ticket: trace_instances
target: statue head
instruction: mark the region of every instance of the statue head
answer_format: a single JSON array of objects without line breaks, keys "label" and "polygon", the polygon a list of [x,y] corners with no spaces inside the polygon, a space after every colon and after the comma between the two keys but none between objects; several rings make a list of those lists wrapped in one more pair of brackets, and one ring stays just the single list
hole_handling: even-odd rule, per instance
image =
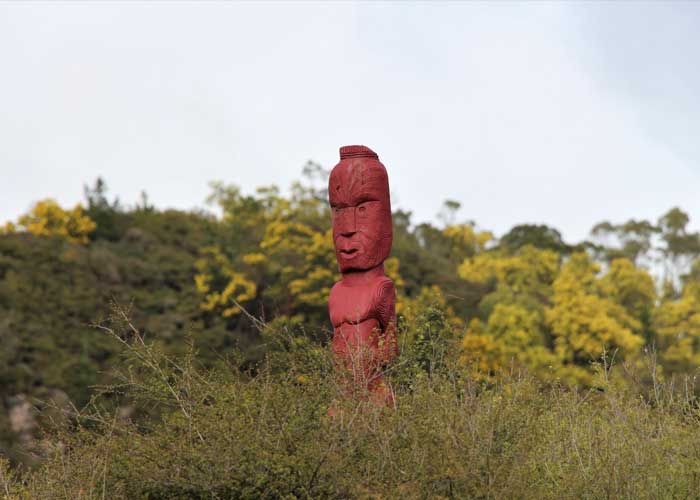
[{"label": "statue head", "polygon": [[340,162],[331,170],[328,192],[332,214],[333,236],[337,261],[341,272],[370,269],[379,265],[388,257],[392,242],[392,217],[387,173],[377,154],[365,146],[346,146],[340,148]]}]

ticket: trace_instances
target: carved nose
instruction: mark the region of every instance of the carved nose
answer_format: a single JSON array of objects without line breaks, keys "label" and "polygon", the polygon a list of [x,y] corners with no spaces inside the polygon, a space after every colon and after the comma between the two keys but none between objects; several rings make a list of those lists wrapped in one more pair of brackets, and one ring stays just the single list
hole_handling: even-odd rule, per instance
[{"label": "carved nose", "polygon": [[355,207],[349,207],[342,210],[338,228],[341,235],[348,237],[353,235],[356,231],[355,216]]}]

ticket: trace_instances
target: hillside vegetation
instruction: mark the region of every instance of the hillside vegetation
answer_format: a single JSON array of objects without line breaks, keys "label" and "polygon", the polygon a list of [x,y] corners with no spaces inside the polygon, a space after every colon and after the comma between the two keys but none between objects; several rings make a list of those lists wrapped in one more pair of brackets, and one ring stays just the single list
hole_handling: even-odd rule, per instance
[{"label": "hillside vegetation", "polygon": [[[621,386],[611,381],[608,367],[600,366],[600,383],[596,389],[571,388],[557,383],[547,384],[516,371],[503,374],[496,383],[477,382],[438,354],[441,349],[417,349],[404,344],[400,358],[388,375],[397,391],[396,409],[368,405],[361,394],[355,399],[342,398],[326,348],[288,343],[252,372],[232,361],[226,369],[207,370],[198,365],[193,350],[180,358],[167,358],[160,349],[144,340],[119,308],[102,328],[124,349],[116,384],[86,408],[54,416],[42,445],[45,461],[36,471],[19,474],[0,462],[0,483],[9,499],[92,498],[167,499],[430,498],[623,499],[696,498],[700,487],[700,408],[688,385],[673,386],[654,380],[650,388]],[[122,417],[107,406],[112,397],[127,399],[157,415],[140,421]],[[445,316],[437,304],[419,313],[416,333],[444,327]],[[289,339],[288,327],[264,325],[266,337]],[[342,411],[332,418],[325,415],[330,403]],[[434,348],[442,343],[433,337]]]},{"label": "hillside vegetation", "polygon": [[593,228],[590,240],[570,245],[551,227],[521,224],[499,238],[472,223],[458,221],[459,203],[446,201],[437,224],[414,224],[409,213],[394,213],[394,247],[385,268],[397,285],[401,359],[388,373],[398,394],[395,412],[372,408],[351,400],[339,419],[325,418],[326,409],[339,396],[328,356],[327,296],[337,276],[322,169],[311,163],[285,196],[274,186],[247,193],[216,182],[209,201],[219,212],[158,210],[144,200],[129,208],[110,198],[102,180],[86,190],[85,205],[67,209],[48,199],[37,202],[29,213],[5,225],[0,236],[0,446],[0,484],[8,498],[448,498],[693,498],[700,482],[696,370],[700,364],[700,236],[688,229],[689,216],[675,207],[655,221],[602,222]]}]

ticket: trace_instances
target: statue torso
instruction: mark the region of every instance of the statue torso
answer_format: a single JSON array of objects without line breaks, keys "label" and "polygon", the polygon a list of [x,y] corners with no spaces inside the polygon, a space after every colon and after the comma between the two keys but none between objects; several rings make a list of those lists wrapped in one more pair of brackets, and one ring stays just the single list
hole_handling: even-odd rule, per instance
[{"label": "statue torso", "polygon": [[336,352],[346,351],[348,347],[362,345],[376,347],[378,346],[379,337],[383,330],[381,310],[382,302],[382,295],[389,288],[393,294],[393,282],[385,276],[377,276],[361,283],[355,283],[351,285],[343,281],[336,283],[331,291],[329,303],[330,318],[334,327],[333,348]]}]

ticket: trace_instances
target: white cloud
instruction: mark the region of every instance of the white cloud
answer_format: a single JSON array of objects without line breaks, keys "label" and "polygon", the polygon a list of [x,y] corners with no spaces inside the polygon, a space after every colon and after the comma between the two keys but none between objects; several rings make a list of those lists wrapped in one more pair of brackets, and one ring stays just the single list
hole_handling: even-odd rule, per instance
[{"label": "white cloud", "polygon": [[[209,180],[220,179],[250,188],[273,182],[285,186],[299,175],[301,165],[310,158],[332,167],[340,145],[362,142],[376,149],[388,168],[396,201],[422,221],[433,217],[446,197],[463,201],[462,215],[500,233],[521,222],[544,222],[559,228],[570,239],[581,239],[599,219],[654,218],[676,203],[699,215],[700,170],[697,166],[697,125],[685,95],[667,78],[659,79],[651,94],[620,83],[638,70],[648,59],[629,48],[612,57],[606,50],[616,42],[599,24],[600,9],[568,4],[264,4],[27,4],[0,5],[0,137],[0,170],[7,181],[0,198],[0,219],[16,217],[37,197],[54,196],[64,203],[79,201],[83,184],[102,174],[114,192],[132,202],[143,188],[157,205],[187,208],[204,203]],[[623,20],[628,13],[611,7],[608,13],[619,37],[659,37]],[[699,48],[697,36],[662,50],[655,58],[673,49],[678,65]],[[674,23],[669,13],[655,20],[640,17],[647,23]],[[700,76],[689,71],[687,76],[698,89]],[[670,116],[659,135],[657,121]],[[639,73],[653,80],[654,72]]]}]

